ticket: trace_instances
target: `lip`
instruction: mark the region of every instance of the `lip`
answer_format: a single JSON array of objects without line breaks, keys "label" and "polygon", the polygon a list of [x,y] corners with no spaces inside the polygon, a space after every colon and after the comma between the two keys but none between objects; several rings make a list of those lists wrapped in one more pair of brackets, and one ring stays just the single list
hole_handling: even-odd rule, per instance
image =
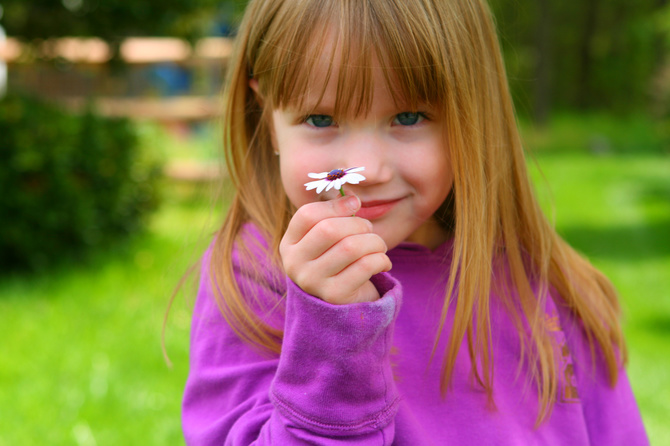
[{"label": "lip", "polygon": [[356,212],[356,216],[369,220],[373,220],[381,218],[393,209],[403,198],[397,198],[399,199],[385,200],[363,201],[360,209]]}]

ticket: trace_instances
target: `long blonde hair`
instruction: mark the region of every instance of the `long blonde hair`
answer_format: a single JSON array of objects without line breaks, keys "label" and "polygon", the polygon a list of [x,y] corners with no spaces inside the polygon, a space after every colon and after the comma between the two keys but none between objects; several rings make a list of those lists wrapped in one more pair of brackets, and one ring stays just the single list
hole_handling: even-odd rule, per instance
[{"label": "long blonde hair", "polygon": [[[256,346],[276,353],[281,350],[282,331],[266,325],[237,287],[232,266],[232,248],[244,224],[250,221],[269,238],[268,258],[281,270],[277,247],[294,210],[283,191],[277,159],[271,147],[268,112],[289,103],[300,102],[304,87],[314,83],[313,63],[327,46],[324,29],[333,30],[339,47],[338,95],[336,110],[365,113],[371,103],[371,60],[379,60],[386,78],[405,102],[438,104],[444,112],[448,136],[445,142],[453,167],[454,246],[440,329],[436,335],[435,346],[445,323],[451,296],[456,296],[452,328],[442,364],[442,392],[447,393],[460,345],[465,337],[476,380],[492,396],[493,365],[489,305],[490,289],[498,289],[514,322],[539,396],[538,424],[549,415],[557,396],[557,367],[553,349],[543,322],[543,306],[551,286],[581,323],[594,352],[601,354],[612,385],[617,381],[617,371],[626,358],[615,290],[604,276],[564,242],[546,220],[534,196],[527,171],[493,19],[485,0],[302,0],[251,0],[240,28],[235,51],[230,63],[224,99],[224,143],[228,172],[236,191],[227,217],[216,238],[211,263],[219,309],[241,338]],[[509,271],[510,283],[492,282],[492,273],[501,260]],[[259,102],[248,85],[251,77],[257,79],[263,102]],[[541,284],[534,292],[532,283]]]}]

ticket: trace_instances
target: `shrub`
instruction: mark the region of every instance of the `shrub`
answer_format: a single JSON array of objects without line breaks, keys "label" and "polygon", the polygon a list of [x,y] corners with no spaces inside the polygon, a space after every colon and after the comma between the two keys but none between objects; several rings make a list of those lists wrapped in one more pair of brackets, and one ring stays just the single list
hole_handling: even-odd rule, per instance
[{"label": "shrub", "polygon": [[32,98],[12,95],[0,100],[0,217],[2,228],[0,235],[0,270],[39,270],[67,258],[81,258],[93,248],[110,244],[141,229],[147,214],[157,206],[157,182],[160,172],[159,164],[141,152],[133,126],[127,120],[102,118],[90,110],[80,115],[74,115]]}]

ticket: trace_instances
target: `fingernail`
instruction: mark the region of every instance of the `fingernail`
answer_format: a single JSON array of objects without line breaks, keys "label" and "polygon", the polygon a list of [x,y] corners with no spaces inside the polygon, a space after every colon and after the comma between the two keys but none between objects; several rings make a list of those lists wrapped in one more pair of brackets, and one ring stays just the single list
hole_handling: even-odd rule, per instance
[{"label": "fingernail", "polygon": [[345,207],[351,212],[355,212],[359,209],[361,204],[359,199],[358,197],[354,195],[355,196],[349,196],[343,199]]}]

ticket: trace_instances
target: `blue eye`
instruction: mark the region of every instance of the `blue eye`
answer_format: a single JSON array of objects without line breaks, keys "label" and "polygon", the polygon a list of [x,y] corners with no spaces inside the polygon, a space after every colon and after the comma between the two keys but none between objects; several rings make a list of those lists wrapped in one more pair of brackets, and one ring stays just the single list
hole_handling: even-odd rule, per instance
[{"label": "blue eye", "polygon": [[425,119],[425,117],[422,113],[416,112],[403,112],[396,115],[393,122],[396,125],[409,126],[417,124]]},{"label": "blue eye", "polygon": [[309,115],[305,120],[306,123],[314,127],[320,128],[324,128],[333,125],[333,120],[332,116],[326,115]]}]

